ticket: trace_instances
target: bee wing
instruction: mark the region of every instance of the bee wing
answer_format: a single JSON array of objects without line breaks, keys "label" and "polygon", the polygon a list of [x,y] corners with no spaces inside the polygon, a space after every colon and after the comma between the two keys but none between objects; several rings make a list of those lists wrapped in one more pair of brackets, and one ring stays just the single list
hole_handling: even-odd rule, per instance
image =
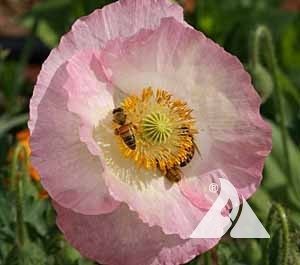
[{"label": "bee wing", "polygon": [[184,172],[180,169],[178,168],[180,176],[180,180],[178,182],[186,181],[184,180],[186,179],[185,176]]},{"label": "bee wing", "polygon": [[129,94],[120,89],[121,88],[115,87],[113,95],[113,99],[115,106],[119,106],[122,103],[123,99],[129,96]]}]

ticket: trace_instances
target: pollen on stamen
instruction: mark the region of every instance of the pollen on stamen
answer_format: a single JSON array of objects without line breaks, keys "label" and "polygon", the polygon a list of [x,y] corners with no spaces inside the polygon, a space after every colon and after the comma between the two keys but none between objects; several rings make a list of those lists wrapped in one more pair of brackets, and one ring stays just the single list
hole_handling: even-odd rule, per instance
[{"label": "pollen on stamen", "polygon": [[[187,103],[178,99],[174,99],[170,93],[165,90],[159,89],[154,90],[150,87],[142,90],[141,95],[135,95],[129,96],[122,101],[121,106],[126,116],[126,125],[131,126],[130,129],[135,139],[136,146],[135,150],[130,149],[122,137],[116,136],[121,151],[124,156],[135,161],[137,167],[143,167],[147,169],[159,169],[163,171],[181,164],[188,157],[190,150],[193,146],[193,135],[197,133],[195,126],[195,121],[192,116],[192,110],[188,107]],[[119,126],[113,122],[113,130]]]}]

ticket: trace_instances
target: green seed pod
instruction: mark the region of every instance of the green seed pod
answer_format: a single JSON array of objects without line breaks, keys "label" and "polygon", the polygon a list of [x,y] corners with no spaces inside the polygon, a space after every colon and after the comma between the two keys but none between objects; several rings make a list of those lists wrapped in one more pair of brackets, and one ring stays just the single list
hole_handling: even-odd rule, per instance
[{"label": "green seed pod", "polygon": [[273,79],[272,79],[271,75],[264,66],[263,66],[259,63],[255,65],[257,66],[251,66],[250,65],[249,70],[251,74],[253,82],[253,84],[257,91],[260,95],[263,103],[270,97],[273,91],[274,87]]},{"label": "green seed pod", "polygon": [[245,255],[246,261],[247,259],[247,264],[260,264],[261,262],[262,256],[262,252],[261,248],[259,244],[256,240],[251,239],[248,239],[247,246],[247,255]]}]

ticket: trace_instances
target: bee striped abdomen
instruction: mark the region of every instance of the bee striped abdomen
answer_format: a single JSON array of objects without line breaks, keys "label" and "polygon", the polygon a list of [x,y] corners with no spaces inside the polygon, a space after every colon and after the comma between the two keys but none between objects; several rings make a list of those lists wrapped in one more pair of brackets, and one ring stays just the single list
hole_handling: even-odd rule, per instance
[{"label": "bee striped abdomen", "polygon": [[173,167],[175,168],[167,169],[165,176],[169,181],[173,183],[175,182],[175,183],[179,182],[182,178],[183,177],[183,173],[181,171],[178,167]]},{"label": "bee striped abdomen", "polygon": [[128,146],[131,150],[135,150],[136,148],[136,143],[134,134],[130,125],[129,124],[121,126],[118,130],[119,130],[119,134],[123,140],[127,147]]},{"label": "bee striped abdomen", "polygon": [[185,160],[180,163],[180,167],[184,167],[189,163],[190,163],[194,156],[195,151],[194,147],[193,147],[188,150],[189,154],[188,152],[186,159],[185,157]]}]

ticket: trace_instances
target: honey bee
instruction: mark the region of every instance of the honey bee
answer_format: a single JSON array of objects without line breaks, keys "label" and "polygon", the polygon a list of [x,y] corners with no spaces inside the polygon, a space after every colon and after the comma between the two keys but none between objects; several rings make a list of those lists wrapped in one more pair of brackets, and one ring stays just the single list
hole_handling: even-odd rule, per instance
[{"label": "honey bee", "polygon": [[191,147],[186,150],[188,153],[186,158],[180,163],[180,167],[184,167],[190,163],[194,156],[196,150],[199,155],[201,156],[201,155],[200,151],[198,147],[194,141],[194,138],[192,133],[191,133],[189,128],[185,126],[184,126],[180,128],[181,132],[180,134],[182,135],[186,135],[191,138],[191,140],[193,144]]},{"label": "honey bee", "polygon": [[126,146],[132,150],[136,150],[136,142],[134,133],[134,129],[136,129],[136,127],[130,122],[131,123],[126,123],[126,119],[127,117],[123,109],[119,107],[120,108],[115,108],[112,113],[113,115],[113,122],[114,122],[121,126],[115,129],[115,135],[119,135],[122,139]]},{"label": "honey bee", "polygon": [[[180,128],[180,135],[190,137],[193,144],[190,148],[186,149],[188,153],[186,158],[177,166],[175,165],[174,167],[166,169],[165,171],[161,170],[161,171],[164,175],[170,182],[175,183],[179,182],[184,176],[184,175],[180,167],[184,167],[188,164],[190,163],[194,156],[196,150],[199,155],[201,156],[199,149],[194,141],[194,139],[193,135],[188,127],[184,126]],[[157,165],[159,169],[159,164],[157,160]]]},{"label": "honey bee", "polygon": [[165,176],[170,182],[175,183],[179,182],[183,177],[183,172],[181,171],[179,167],[176,166],[172,168],[166,170],[165,175]]},{"label": "honey bee", "polygon": [[183,177],[183,173],[177,165],[174,166],[170,168],[163,169],[161,168],[158,160],[156,160],[157,168],[161,171],[162,175],[167,178],[170,182],[175,183],[179,182]]}]

